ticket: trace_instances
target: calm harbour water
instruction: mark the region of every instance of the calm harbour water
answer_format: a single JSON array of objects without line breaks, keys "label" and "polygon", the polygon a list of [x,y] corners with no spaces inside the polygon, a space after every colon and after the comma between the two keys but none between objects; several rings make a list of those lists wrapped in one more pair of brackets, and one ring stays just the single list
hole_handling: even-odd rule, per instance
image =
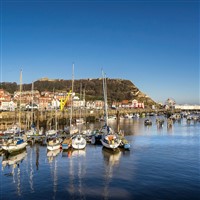
[{"label": "calm harbour water", "polygon": [[[113,153],[105,149],[100,145],[87,145],[85,150],[64,152],[57,151],[50,155],[47,151],[46,147],[36,144],[27,147],[26,151],[19,154],[14,157],[10,157],[10,165],[5,166],[5,159],[1,155],[0,195],[0,199],[4,200],[15,199],[43,199],[41,200],[50,199],[165,199],[169,200],[178,199],[200,199],[200,147],[199,139],[200,137],[200,122],[187,124],[184,118],[180,123],[176,122],[171,129],[167,129],[166,122],[162,128],[158,129],[155,121],[157,117],[151,117],[153,125],[149,127],[144,127],[144,119],[126,119],[120,120],[120,127],[125,131],[126,137],[131,142],[131,147],[130,151],[118,151]],[[12,165],[12,159],[22,159],[18,165]],[[116,121],[112,121],[109,126],[116,128]],[[90,126],[101,127],[100,122]]]}]

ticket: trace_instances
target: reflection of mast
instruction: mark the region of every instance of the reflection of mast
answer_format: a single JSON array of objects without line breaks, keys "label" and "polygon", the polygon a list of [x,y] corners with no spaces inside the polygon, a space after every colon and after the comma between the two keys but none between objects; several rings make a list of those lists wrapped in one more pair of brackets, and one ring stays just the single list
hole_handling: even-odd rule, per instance
[{"label": "reflection of mast", "polygon": [[[56,199],[57,185],[57,179],[58,181],[57,174],[57,161],[56,157],[60,151],[60,149],[55,149],[57,150],[48,151],[47,154],[50,165],[51,177],[52,175],[53,183],[53,192],[54,194],[53,199]],[[54,162],[54,170],[53,167],[53,160]]]},{"label": "reflection of mast", "polygon": [[72,196],[74,193],[75,188],[74,185],[74,170],[73,161],[73,157],[70,158],[69,167],[69,175],[70,173],[69,178],[69,184],[70,182],[69,188],[69,192]]},{"label": "reflection of mast", "polygon": [[20,176],[20,169],[18,166],[17,177],[17,190],[18,196],[21,196],[21,188],[20,185],[21,187]]},{"label": "reflection of mast", "polygon": [[[78,173],[79,185],[78,189],[79,193],[80,194],[79,199],[85,199],[84,194],[82,190],[83,186],[82,185],[82,178],[85,172],[83,171],[82,166],[83,164],[85,166],[82,161],[83,160],[81,159],[82,160],[79,159],[78,160]],[[78,158],[81,158],[80,157],[79,155]],[[84,157],[81,157],[82,158]]]},{"label": "reflection of mast", "polygon": [[24,151],[16,155],[11,155],[7,157],[4,155],[2,162],[2,165],[3,169],[7,167],[8,167],[9,170],[11,165],[12,169],[12,172],[11,172],[7,174],[8,176],[12,175],[13,177],[13,183],[16,184],[16,191],[19,197],[20,195],[21,197],[21,182],[20,177],[21,173],[20,168],[20,164],[27,154],[26,151]]},{"label": "reflection of mast", "polygon": [[39,167],[39,145],[36,145],[36,168],[38,171]]},{"label": "reflection of mast", "polygon": [[[83,190],[81,189],[83,188],[82,183],[83,183],[82,180],[83,176],[85,173],[85,169],[82,168],[82,166],[85,166],[82,159],[85,157],[85,150],[73,150],[71,154],[72,156],[70,157],[69,166],[69,188],[68,190],[71,196],[70,199],[74,199],[74,195],[75,196],[79,195],[79,199],[85,199]],[[79,159],[75,161],[79,162],[77,163],[78,169],[78,184],[76,188],[75,186],[75,180],[74,182],[75,176],[74,169],[75,167],[73,163],[73,159]]]},{"label": "reflection of mast", "polygon": [[109,184],[112,180],[113,174],[113,168],[117,166],[119,163],[121,155],[121,151],[119,150],[115,152],[112,151],[106,148],[103,148],[102,150],[102,154],[103,153],[106,166],[105,167],[105,182],[104,186],[105,184],[104,191],[104,199],[109,199]]},{"label": "reflection of mast", "polygon": [[53,199],[56,199],[57,185],[58,178],[57,175],[57,159],[55,158],[54,166],[53,179],[53,190],[54,194]]},{"label": "reflection of mast", "polygon": [[30,173],[29,180],[31,192],[34,192],[33,183],[33,168],[32,164],[33,152],[32,148],[29,149],[31,149],[30,158]]}]

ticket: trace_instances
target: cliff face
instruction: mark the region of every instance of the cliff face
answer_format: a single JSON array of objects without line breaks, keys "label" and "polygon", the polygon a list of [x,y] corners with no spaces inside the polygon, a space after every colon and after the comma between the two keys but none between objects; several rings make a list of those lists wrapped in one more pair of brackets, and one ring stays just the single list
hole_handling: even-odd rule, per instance
[{"label": "cliff face", "polygon": [[[116,79],[106,79],[107,85],[107,90],[108,102],[127,100],[131,100],[135,99],[139,101],[140,102],[144,102],[146,106],[147,105],[151,105],[156,104],[153,100],[138,89],[130,80]],[[103,89],[102,79],[82,79],[78,80],[74,80],[74,92],[75,92],[80,95],[80,91],[85,92],[85,99],[88,100],[103,100]],[[40,92],[45,91],[68,91],[70,90],[72,85],[72,81],[70,80],[50,80],[46,79],[44,80],[39,80],[35,82],[34,83],[34,88],[35,90],[39,90]],[[8,91],[12,94],[12,93],[20,88],[16,85],[16,83],[3,83],[2,88]],[[31,83],[29,84],[23,84],[23,90],[31,90]],[[12,84],[14,84],[13,87],[12,86],[11,88]]]}]

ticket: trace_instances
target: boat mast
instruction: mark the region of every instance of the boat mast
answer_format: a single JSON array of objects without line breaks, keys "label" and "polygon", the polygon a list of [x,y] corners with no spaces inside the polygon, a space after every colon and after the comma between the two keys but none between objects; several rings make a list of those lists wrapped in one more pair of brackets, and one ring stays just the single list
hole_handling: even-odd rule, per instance
[{"label": "boat mast", "polygon": [[19,109],[19,122],[20,132],[21,130],[21,99],[22,85],[22,68],[20,71],[20,96]]},{"label": "boat mast", "polygon": [[70,129],[71,131],[72,120],[73,106],[73,94],[74,80],[74,65],[73,63],[72,70],[72,86],[71,99],[71,106],[70,119]]},{"label": "boat mast", "polygon": [[102,69],[103,84],[103,88],[104,100],[104,108],[105,114],[104,112],[105,116],[105,122],[107,126],[108,124],[108,118],[107,103],[107,92],[106,79],[106,75],[103,71]]},{"label": "boat mast", "polygon": [[31,125],[33,125],[33,94],[34,86],[34,82],[32,80],[32,94],[31,107]]}]

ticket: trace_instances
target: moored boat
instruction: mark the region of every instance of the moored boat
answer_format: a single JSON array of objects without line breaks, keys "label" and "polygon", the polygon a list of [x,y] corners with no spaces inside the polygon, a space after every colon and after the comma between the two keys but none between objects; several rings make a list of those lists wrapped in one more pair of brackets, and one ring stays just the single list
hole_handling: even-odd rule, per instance
[{"label": "moored boat", "polygon": [[22,136],[24,137],[14,137],[7,140],[3,142],[2,147],[2,149],[8,153],[11,153],[22,150],[22,149],[26,148],[26,147],[28,143],[27,144],[27,140],[26,136]]},{"label": "moored boat", "polygon": [[86,142],[87,144],[85,137],[84,139],[83,135],[79,134],[75,135],[72,137],[72,145],[73,149],[84,149],[86,146]]},{"label": "moored boat", "polygon": [[72,138],[71,137],[69,138],[65,138],[62,143],[62,150],[69,150],[67,149],[71,148],[72,144]]},{"label": "moored boat", "polygon": [[116,133],[112,130],[110,126],[108,126],[108,119],[107,102],[107,87],[105,74],[104,74],[102,70],[103,82],[103,86],[104,102],[104,110],[105,124],[100,131],[102,134],[102,138],[100,140],[103,146],[110,149],[115,149],[120,146],[121,141],[117,133]]},{"label": "moored boat", "polygon": [[147,126],[152,125],[152,121],[150,119],[146,119],[144,122],[144,125]]},{"label": "moored boat", "polygon": [[47,149],[51,151],[53,150],[60,149],[61,145],[61,142],[59,138],[52,138],[54,139],[50,139],[47,143]]},{"label": "moored boat", "polygon": [[108,134],[103,134],[102,137],[101,141],[103,146],[110,149],[114,149],[118,148],[121,142],[121,141],[117,134],[113,133],[106,133]]}]

